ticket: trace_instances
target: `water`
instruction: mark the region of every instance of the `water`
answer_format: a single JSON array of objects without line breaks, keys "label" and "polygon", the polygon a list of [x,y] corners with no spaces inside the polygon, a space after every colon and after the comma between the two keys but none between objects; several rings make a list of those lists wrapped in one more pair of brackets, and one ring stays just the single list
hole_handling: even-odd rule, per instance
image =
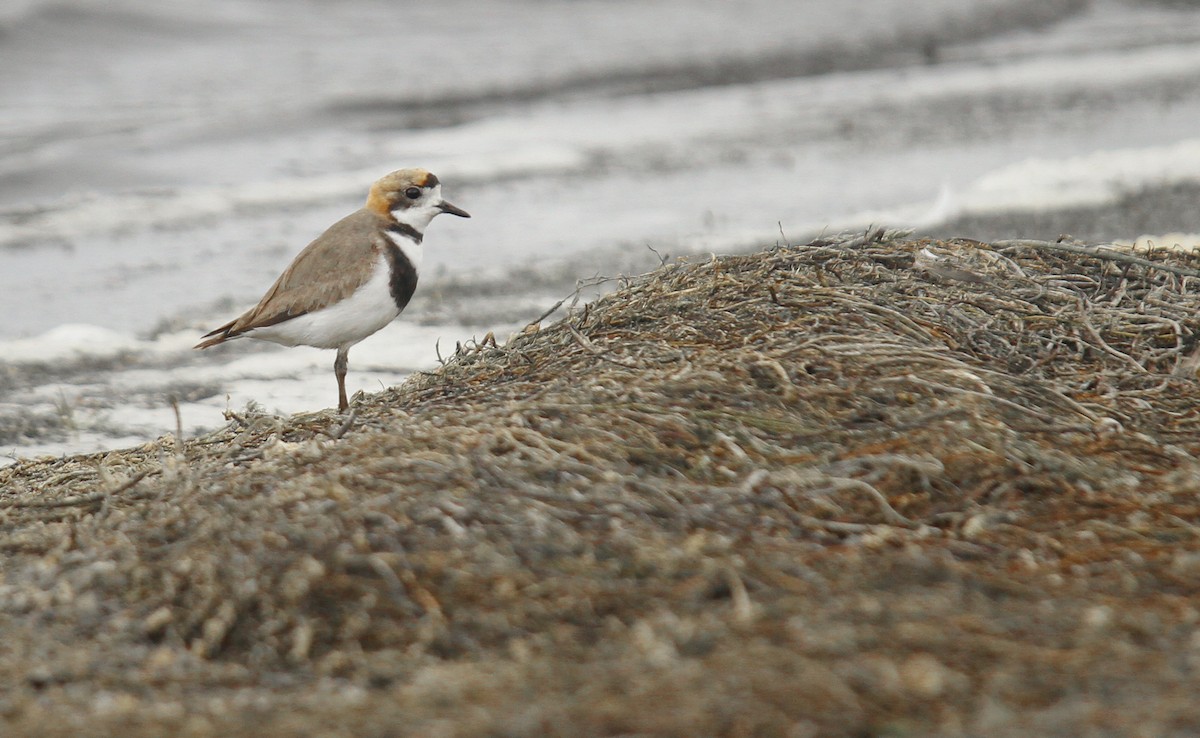
[{"label": "water", "polygon": [[278,413],[333,405],[332,352],[239,343],[204,353],[190,351],[200,334],[253,304],[296,252],[334,220],[360,206],[369,182],[395,168],[420,165],[438,173],[448,198],[473,213],[472,220],[437,219],[426,238],[426,262],[416,300],[400,320],[352,350],[349,389],[373,391],[431,366],[456,343],[494,330],[502,339],[570,291],[573,279],[645,268],[661,255],[735,251],[873,223],[928,227],[963,216],[1110,204],[1130,190],[1194,180],[1200,172],[1200,7],[1193,3],[992,0],[967,4],[953,0],[755,1],[465,0],[408,7],[383,0],[282,3],[270,0],[8,3],[0,9],[0,315],[0,453],[19,455],[95,450],[144,441],[175,428],[174,396],[187,434],[213,427],[251,399]]}]

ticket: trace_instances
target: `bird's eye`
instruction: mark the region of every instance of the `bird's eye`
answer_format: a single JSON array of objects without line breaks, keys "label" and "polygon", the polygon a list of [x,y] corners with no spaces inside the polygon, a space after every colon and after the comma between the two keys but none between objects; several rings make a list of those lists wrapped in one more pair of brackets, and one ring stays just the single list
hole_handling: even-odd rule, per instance
[{"label": "bird's eye", "polygon": [[418,199],[421,195],[421,189],[416,187],[410,187],[405,190],[405,195],[408,199],[413,200]]}]

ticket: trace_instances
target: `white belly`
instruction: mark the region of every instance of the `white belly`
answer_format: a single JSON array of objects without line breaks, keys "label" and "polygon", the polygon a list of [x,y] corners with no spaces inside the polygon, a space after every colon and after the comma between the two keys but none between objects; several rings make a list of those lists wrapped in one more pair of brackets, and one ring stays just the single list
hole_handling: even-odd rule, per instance
[{"label": "white belly", "polygon": [[401,314],[390,291],[390,265],[382,255],[375,266],[373,276],[349,297],[328,307],[274,325],[256,329],[245,334],[250,337],[274,342],[289,346],[306,345],[321,348],[347,348],[381,329]]}]

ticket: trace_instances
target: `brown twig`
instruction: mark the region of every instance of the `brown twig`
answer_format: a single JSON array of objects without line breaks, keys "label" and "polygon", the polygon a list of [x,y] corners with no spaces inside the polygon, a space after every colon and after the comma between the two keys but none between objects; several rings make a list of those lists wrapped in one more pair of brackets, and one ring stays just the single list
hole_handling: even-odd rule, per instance
[{"label": "brown twig", "polygon": [[130,489],[151,473],[159,470],[155,469],[147,469],[135,475],[111,490],[99,490],[89,493],[51,500],[42,500],[16,501],[0,506],[0,508],[57,508],[84,505],[101,501],[111,496],[119,494]]},{"label": "brown twig", "polygon": [[1025,239],[1012,239],[993,242],[992,247],[997,249],[1026,248],[1088,256],[1104,260],[1135,265],[1166,272],[1185,277],[1200,277],[1199,271],[1153,261],[1127,253],[1107,248],[1102,245],[1089,245],[1049,242]]},{"label": "brown twig", "polygon": [[627,368],[634,369],[639,368],[637,364],[624,361],[610,356],[604,351],[599,348],[586,337],[581,334],[570,322],[566,322],[565,325],[567,329],[578,343],[585,349],[602,360]]}]

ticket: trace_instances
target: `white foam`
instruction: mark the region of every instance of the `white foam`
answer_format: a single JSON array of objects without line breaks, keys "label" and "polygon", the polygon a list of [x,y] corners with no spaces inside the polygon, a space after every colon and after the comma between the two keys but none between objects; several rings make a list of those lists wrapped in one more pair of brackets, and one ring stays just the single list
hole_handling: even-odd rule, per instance
[{"label": "white foam", "polygon": [[1200,137],[1163,145],[1090,152],[1086,154],[1055,159],[1044,157],[1026,159],[994,171],[977,180],[958,196],[960,209],[965,212],[994,212],[1008,210],[1048,210],[1075,206],[1104,204],[1130,191],[1152,184],[1200,180]]},{"label": "white foam", "polygon": [[448,156],[435,145],[423,146],[419,135],[407,140],[405,150],[391,157],[381,157],[382,165],[330,175],[286,178],[233,185],[186,187],[171,190],[95,193],[50,205],[8,214],[0,213],[0,247],[49,241],[68,242],[115,234],[205,222],[247,210],[265,210],[315,203],[365,201],[369,184],[400,164],[418,162],[458,187],[472,180],[527,176],[576,170],[587,162],[587,152],[558,145],[531,145],[507,147],[500,141],[493,150],[460,151]]},{"label": "white foam", "polygon": [[[984,215],[1015,211],[1045,212],[1070,207],[1103,207],[1140,188],[1177,182],[1200,181],[1200,139],[1190,139],[1167,145],[1100,151],[1060,158],[1039,157],[1031,158],[993,170],[957,189],[944,182],[932,200],[913,202],[886,208],[858,211],[827,220],[784,224],[797,233],[854,231],[874,225],[913,228],[930,227],[965,215]],[[765,228],[756,232],[758,241],[779,234]],[[741,243],[752,243],[751,233],[730,234]]]},{"label": "white foam", "polygon": [[243,208],[259,208],[348,198],[356,190],[362,191],[362,199],[372,178],[356,173],[335,176],[304,178],[226,186],[183,188],[172,191],[152,191],[93,194],[0,220],[0,246],[43,241],[48,237],[68,241],[127,231],[198,222],[229,214]]},{"label": "white foam", "polygon": [[197,342],[197,332],[185,331],[162,334],[152,339],[142,339],[126,333],[90,324],[72,323],[55,327],[37,336],[5,340],[0,340],[0,363],[19,364],[51,363],[110,358],[125,353],[135,352],[144,355],[161,355],[181,352]]},{"label": "white foam", "polygon": [[144,344],[135,338],[109,329],[87,324],[64,324],[56,327],[36,337],[0,341],[0,361],[11,363],[29,363],[52,362],[85,358],[104,358],[140,348]]}]

